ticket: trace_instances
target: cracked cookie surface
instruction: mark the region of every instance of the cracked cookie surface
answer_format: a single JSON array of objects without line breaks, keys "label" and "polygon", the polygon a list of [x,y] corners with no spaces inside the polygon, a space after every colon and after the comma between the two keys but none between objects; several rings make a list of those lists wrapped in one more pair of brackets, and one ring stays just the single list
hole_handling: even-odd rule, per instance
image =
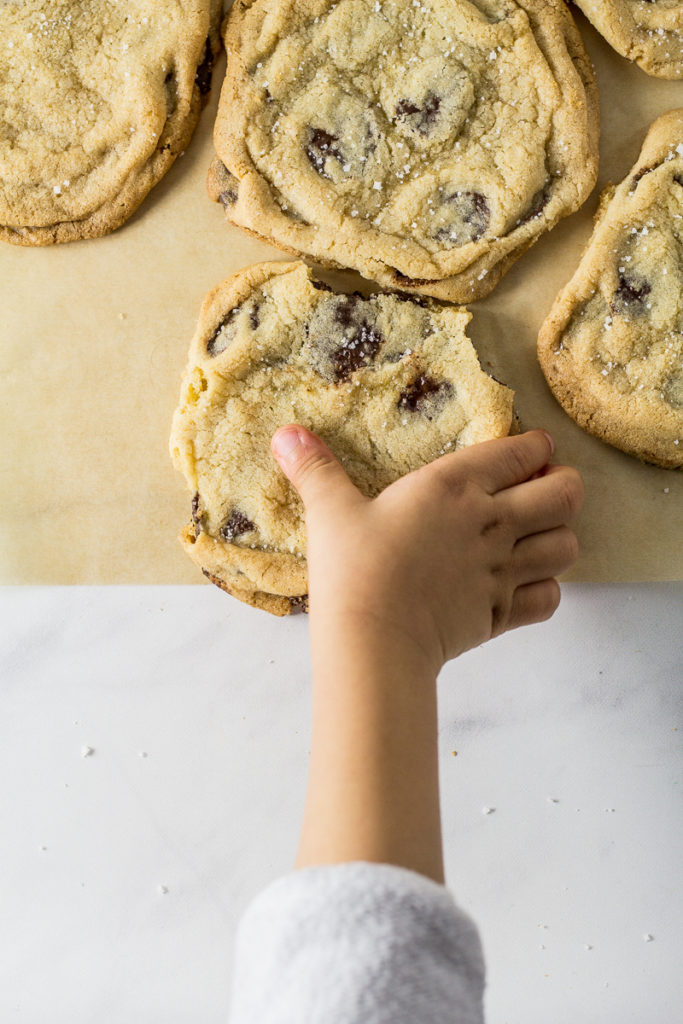
[{"label": "cracked cookie surface", "polygon": [[111,5],[103,0],[33,0],[29,3],[8,0],[0,5],[0,238],[17,244],[40,245],[102,235],[122,225],[188,144],[210,85],[212,60],[220,45],[219,28],[222,0],[181,0],[165,5],[146,0]]},{"label": "cracked cookie surface", "polygon": [[392,294],[370,296],[332,292],[301,263],[267,263],[249,267],[225,281],[206,298],[193,342],[170,440],[171,455],[193,495],[190,521],[180,537],[187,552],[213,582],[242,600],[281,615],[304,602],[307,591],[306,543],[302,502],[271,456],[270,439],[277,428],[294,421],[318,433],[340,460],[356,485],[371,497],[403,475],[460,446],[509,434],[513,422],[512,391],[485,374],[465,330],[471,315],[464,309]]},{"label": "cracked cookie surface", "polygon": [[571,17],[558,0],[276,0],[239,0],[230,11],[225,36],[228,64],[215,131],[216,159],[209,174],[209,193],[224,206],[227,220],[292,252],[307,254],[324,265],[350,267],[386,286],[462,303],[486,295],[518,256],[544,231],[581,205],[593,187],[597,170],[598,101],[592,70]]},{"label": "cracked cookie surface", "polygon": [[666,468],[683,466],[683,109],[664,114],[651,126],[636,165],[620,185],[604,194],[596,227],[575,275],[559,295],[539,335],[539,360],[553,393],[565,410],[588,432],[633,455]]},{"label": "cracked cookie surface", "polygon": [[674,80],[681,79],[683,75],[683,0],[573,0],[612,47],[623,56],[636,63],[649,75]]}]

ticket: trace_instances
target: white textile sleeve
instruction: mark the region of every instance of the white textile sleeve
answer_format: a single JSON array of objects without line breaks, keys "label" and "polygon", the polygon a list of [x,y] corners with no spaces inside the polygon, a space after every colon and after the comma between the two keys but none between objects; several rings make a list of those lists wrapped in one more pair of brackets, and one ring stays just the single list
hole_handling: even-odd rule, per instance
[{"label": "white textile sleeve", "polygon": [[414,872],[393,866],[365,863],[352,863],[303,869],[274,882],[249,906],[238,928],[231,1024],[483,1024],[484,965],[480,941],[474,924],[455,904],[446,888]]}]

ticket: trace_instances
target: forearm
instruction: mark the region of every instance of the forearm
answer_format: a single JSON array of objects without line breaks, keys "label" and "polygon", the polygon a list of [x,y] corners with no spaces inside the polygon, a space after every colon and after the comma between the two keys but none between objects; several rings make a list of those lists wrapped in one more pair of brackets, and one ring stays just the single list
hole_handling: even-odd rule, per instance
[{"label": "forearm", "polygon": [[311,642],[313,665],[313,736],[308,792],[297,867],[356,860],[396,864],[443,882],[443,869],[438,783],[436,677],[433,668],[427,668],[419,650],[399,636],[374,629],[352,617],[342,623],[337,618],[332,628],[314,612],[311,623]]}]

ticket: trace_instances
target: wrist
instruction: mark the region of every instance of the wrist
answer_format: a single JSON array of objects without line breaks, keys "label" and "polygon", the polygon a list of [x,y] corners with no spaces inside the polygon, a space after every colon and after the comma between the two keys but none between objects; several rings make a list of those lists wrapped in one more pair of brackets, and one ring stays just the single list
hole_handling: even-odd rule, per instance
[{"label": "wrist", "polygon": [[417,623],[406,624],[383,609],[379,612],[369,608],[363,608],[356,603],[351,607],[321,608],[312,603],[310,617],[311,648],[315,678],[340,676],[347,685],[350,679],[357,676],[366,680],[378,675],[390,679],[404,678],[421,681],[425,685],[435,682],[444,662],[440,645],[427,631],[419,629]]}]

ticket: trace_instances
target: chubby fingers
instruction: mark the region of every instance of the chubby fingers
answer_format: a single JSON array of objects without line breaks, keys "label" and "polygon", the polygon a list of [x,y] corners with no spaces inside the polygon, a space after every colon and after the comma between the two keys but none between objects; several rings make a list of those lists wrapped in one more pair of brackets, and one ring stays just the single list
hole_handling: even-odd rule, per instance
[{"label": "chubby fingers", "polygon": [[584,497],[584,487],[580,474],[570,466],[549,466],[543,475],[508,488],[495,497],[501,513],[501,517],[510,524],[514,533],[519,538],[550,530],[568,523],[581,511]]},{"label": "chubby fingers", "polygon": [[539,429],[524,433],[478,444],[455,454],[454,458],[459,458],[468,463],[467,470],[488,493],[492,494],[521,483],[543,470],[554,452],[554,442],[546,431]]},{"label": "chubby fingers", "polygon": [[560,603],[560,587],[554,577],[520,586],[514,592],[511,605],[504,628],[510,630],[523,626],[541,622],[551,618]]},{"label": "chubby fingers", "polygon": [[567,571],[574,563],[578,557],[578,542],[574,533],[565,525],[526,537],[517,542],[512,551],[512,575],[518,587],[555,577]]}]

